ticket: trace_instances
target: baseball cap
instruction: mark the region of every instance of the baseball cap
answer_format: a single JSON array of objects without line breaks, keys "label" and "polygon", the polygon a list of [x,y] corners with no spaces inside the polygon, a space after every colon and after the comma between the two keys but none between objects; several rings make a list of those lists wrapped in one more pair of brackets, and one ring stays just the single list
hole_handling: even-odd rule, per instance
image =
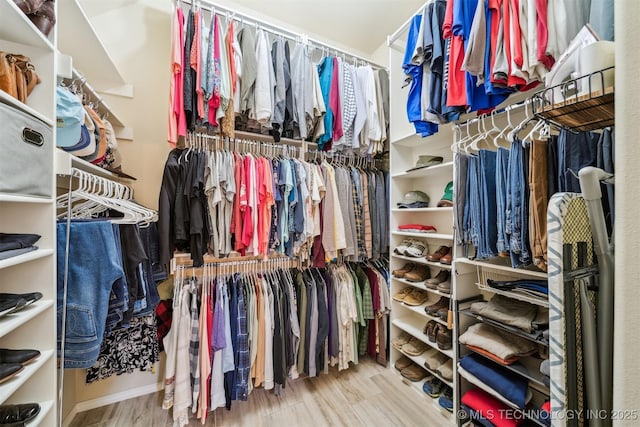
[{"label": "baseball cap", "polygon": [[447,184],[445,188],[444,193],[437,205],[439,207],[449,207],[453,206],[453,183],[452,181]]},{"label": "baseball cap", "polygon": [[425,193],[421,191],[417,190],[413,190],[406,193],[401,201],[396,204],[400,208],[421,208],[428,207],[430,200],[429,196]]},{"label": "baseball cap", "polygon": [[86,139],[86,144],[80,147],[72,149],[64,149],[74,155],[79,157],[86,156],[92,154],[95,150],[95,145],[96,143],[94,131],[95,130],[95,126],[91,118],[85,108],[85,121],[82,127],[82,139]]},{"label": "baseball cap", "polygon": [[424,155],[419,156],[415,167],[407,170],[407,172],[424,168],[443,163],[443,157],[440,156]]},{"label": "baseball cap", "polygon": [[81,127],[84,122],[84,110],[82,104],[78,98],[66,88],[59,86],[56,89],[56,117],[57,121],[56,130],[56,145],[59,147],[72,147],[78,144],[81,138]]},{"label": "baseball cap", "polygon": [[107,143],[108,148],[111,150],[112,158],[111,167],[116,168],[120,167],[122,162],[120,154],[118,150],[118,145],[114,130],[112,125],[107,119],[103,119],[103,121]]}]

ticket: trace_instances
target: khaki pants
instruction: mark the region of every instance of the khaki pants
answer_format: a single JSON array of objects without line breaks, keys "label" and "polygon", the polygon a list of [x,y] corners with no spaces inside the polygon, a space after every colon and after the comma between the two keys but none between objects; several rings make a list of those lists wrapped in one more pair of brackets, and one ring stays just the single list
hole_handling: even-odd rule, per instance
[{"label": "khaki pants", "polygon": [[547,271],[547,219],[548,191],[547,158],[547,149],[545,141],[534,141],[531,144],[531,149],[529,171],[529,181],[530,195],[529,212],[530,216],[529,225],[530,241],[533,253],[533,260],[535,265],[542,270]]}]

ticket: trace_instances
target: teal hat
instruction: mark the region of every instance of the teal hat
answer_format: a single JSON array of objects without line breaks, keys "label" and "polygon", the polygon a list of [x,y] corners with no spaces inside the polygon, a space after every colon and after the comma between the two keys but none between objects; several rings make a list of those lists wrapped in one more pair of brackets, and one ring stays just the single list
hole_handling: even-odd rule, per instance
[{"label": "teal hat", "polygon": [[444,193],[437,205],[439,207],[449,207],[453,206],[453,183],[452,181],[447,184],[445,188]]},{"label": "teal hat", "polygon": [[56,130],[56,146],[66,148],[76,146],[80,140],[82,131],[81,128],[84,123],[85,114],[83,106],[79,99],[66,88],[58,86],[56,90],[56,117],[57,121]]}]

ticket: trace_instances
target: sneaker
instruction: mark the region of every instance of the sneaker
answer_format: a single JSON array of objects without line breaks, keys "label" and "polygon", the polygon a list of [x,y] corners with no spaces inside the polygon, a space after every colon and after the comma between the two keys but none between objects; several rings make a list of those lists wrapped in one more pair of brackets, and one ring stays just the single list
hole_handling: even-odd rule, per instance
[{"label": "sneaker", "polygon": [[440,380],[434,377],[433,379],[425,381],[423,385],[423,391],[428,395],[433,398],[438,398],[441,394],[445,386]]},{"label": "sneaker", "polygon": [[428,252],[428,247],[427,243],[417,240],[412,240],[410,245],[405,251],[405,255],[409,257],[417,258],[424,257]]},{"label": "sneaker", "polygon": [[450,412],[453,412],[453,392],[451,388],[447,386],[446,385],[444,389],[438,400],[439,405],[445,409]]},{"label": "sneaker", "polygon": [[401,255],[405,255],[406,250],[412,245],[413,240],[411,239],[404,239],[401,243],[401,244],[397,246],[394,250],[395,253]]}]

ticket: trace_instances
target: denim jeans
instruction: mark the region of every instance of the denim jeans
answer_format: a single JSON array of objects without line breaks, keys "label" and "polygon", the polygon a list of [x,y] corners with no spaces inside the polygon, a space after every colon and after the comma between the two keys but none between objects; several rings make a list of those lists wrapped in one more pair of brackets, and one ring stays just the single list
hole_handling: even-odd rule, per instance
[{"label": "denim jeans", "polygon": [[481,215],[479,177],[480,173],[479,168],[480,164],[478,156],[470,156],[469,159],[468,182],[467,189],[468,193],[469,223],[469,242],[477,248],[480,246],[480,239]]},{"label": "denim jeans", "polygon": [[497,217],[496,194],[496,152],[487,150],[480,150],[479,154],[480,168],[480,185],[481,226],[480,257],[487,258],[497,256]]},{"label": "denim jeans", "polygon": [[[113,286],[110,295],[106,323],[106,333],[108,333],[118,325],[123,320],[124,314],[127,310],[129,301],[128,285],[126,279],[126,275],[123,275],[121,280],[116,281]],[[117,252],[116,256],[121,267],[122,265],[122,250],[119,225],[117,224],[112,224],[112,227],[114,235],[114,241]],[[123,267],[120,268],[125,272],[124,271]]]},{"label": "denim jeans", "polygon": [[66,307],[63,305],[64,299],[65,249],[66,243],[66,222],[57,223],[57,287],[58,335],[57,339],[60,347],[62,336],[62,312],[66,309],[64,368],[88,368],[94,365],[99,354],[105,330],[105,323],[109,306],[109,298],[113,285],[125,277],[118,255],[112,224],[105,221],[82,221],[70,223],[68,275]]},{"label": "denim jeans", "polygon": [[[614,173],[615,133],[615,128],[605,129],[600,136],[597,147],[597,167],[609,173]],[[613,228],[614,220],[614,188],[613,184],[602,184],[603,204],[603,208],[605,216],[607,228],[608,228],[609,234]]]},{"label": "denim jeans", "polygon": [[521,140],[515,140],[512,144],[509,157],[509,174],[508,181],[510,202],[508,202],[508,208],[507,215],[508,217],[506,230],[509,235],[509,239],[512,265],[514,268],[530,263],[530,254],[527,241],[528,229],[528,196],[526,187],[525,170],[525,155]]},{"label": "denim jeans", "polygon": [[509,164],[509,150],[503,148],[499,148],[496,157],[496,195],[497,217],[497,248],[498,252],[505,254],[509,252],[509,241],[506,236],[506,223],[508,168]]},{"label": "denim jeans", "polygon": [[559,176],[559,192],[573,192],[578,193],[581,191],[577,175],[580,169],[587,166],[596,166],[597,160],[597,153],[598,135],[592,132],[573,133],[564,129],[560,131],[558,138]]},{"label": "denim jeans", "polygon": [[464,235],[465,229],[464,225],[466,197],[468,166],[468,157],[457,152],[454,156],[455,167],[454,194],[454,226],[456,242],[456,245],[462,245],[464,241]]}]

